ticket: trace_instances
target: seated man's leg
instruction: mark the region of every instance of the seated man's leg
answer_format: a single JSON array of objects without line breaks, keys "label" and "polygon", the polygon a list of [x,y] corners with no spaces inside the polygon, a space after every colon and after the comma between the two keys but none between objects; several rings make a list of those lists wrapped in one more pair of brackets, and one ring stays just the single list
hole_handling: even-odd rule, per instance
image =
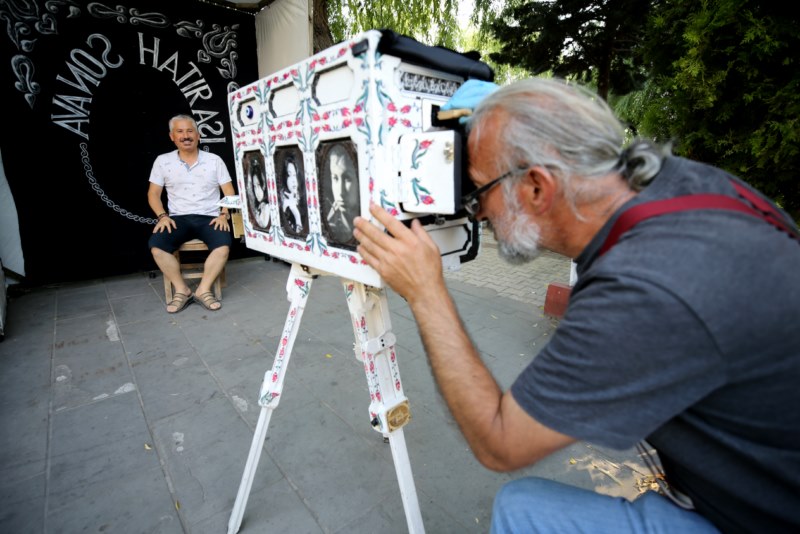
[{"label": "seated man's leg", "polygon": [[502,487],[494,500],[491,534],[584,532],[603,533],[674,533],[719,533],[715,526],[698,513],[682,509],[665,497],[654,492],[647,492],[632,502],[620,497],[605,496],[592,491],[543,479],[531,477],[513,481]]},{"label": "seated man's leg", "polygon": [[215,310],[221,308],[221,303],[213,298],[212,286],[214,282],[221,273],[228,259],[232,239],[230,231],[217,230],[209,223],[214,219],[208,216],[202,224],[199,220],[196,229],[198,236],[208,247],[210,251],[204,265],[203,275],[196,291],[197,298],[202,300],[207,309]]},{"label": "seated man's leg", "polygon": [[[175,286],[175,294],[185,295],[187,300],[193,294],[182,276],[178,260],[173,256],[173,252],[179,248],[186,241],[192,239],[190,227],[185,222],[182,216],[176,216],[172,218],[176,223],[176,228],[170,232],[166,231],[152,234],[148,244],[155,261],[165,277]],[[179,298],[174,304],[167,303],[167,312],[175,313],[184,299]]]}]

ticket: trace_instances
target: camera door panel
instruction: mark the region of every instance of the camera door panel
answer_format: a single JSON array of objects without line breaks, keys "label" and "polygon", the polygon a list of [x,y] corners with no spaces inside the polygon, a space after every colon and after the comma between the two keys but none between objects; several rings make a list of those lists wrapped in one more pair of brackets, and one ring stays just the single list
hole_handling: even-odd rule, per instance
[{"label": "camera door panel", "polygon": [[432,132],[408,133],[401,138],[399,143],[400,155],[401,198],[403,211],[417,213],[431,213],[451,215],[456,213],[456,209],[460,204],[460,195],[462,175],[461,166],[461,138],[454,130]]}]

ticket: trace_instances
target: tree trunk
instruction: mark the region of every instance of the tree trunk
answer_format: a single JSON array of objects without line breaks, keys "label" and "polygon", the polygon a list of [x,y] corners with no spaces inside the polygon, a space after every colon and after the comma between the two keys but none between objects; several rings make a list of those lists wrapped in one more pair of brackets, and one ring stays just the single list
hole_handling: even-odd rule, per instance
[{"label": "tree trunk", "polygon": [[332,37],[328,23],[327,0],[313,0],[312,11],[313,9],[313,35],[312,39],[313,47],[313,54],[331,47],[335,44]]}]

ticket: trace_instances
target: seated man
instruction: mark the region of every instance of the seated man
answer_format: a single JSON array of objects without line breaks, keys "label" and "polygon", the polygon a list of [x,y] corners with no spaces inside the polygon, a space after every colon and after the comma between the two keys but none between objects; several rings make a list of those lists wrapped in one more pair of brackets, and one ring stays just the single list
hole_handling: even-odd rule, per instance
[{"label": "seated man", "polygon": [[[191,116],[179,115],[169,120],[170,138],[175,144],[178,150],[157,156],[149,179],[148,202],[158,219],[149,242],[149,247],[158,266],[164,275],[175,287],[174,299],[167,304],[167,313],[179,313],[194,299],[210,311],[221,309],[221,304],[211,290],[211,286],[222,271],[227,260],[232,240],[228,222],[230,216],[226,208],[219,209],[220,189],[226,196],[235,194],[230,175],[223,161],[216,155],[198,150],[199,134],[195,120]],[[205,262],[203,275],[194,295],[181,274],[179,263],[173,254],[184,242],[198,238],[207,245],[210,252]],[[164,210],[160,194],[166,186],[169,212]]]},{"label": "seated man", "polygon": [[471,450],[485,467],[509,472],[534,463],[579,439],[623,450],[645,439],[658,451],[665,474],[654,469],[659,482],[666,478],[663,494],[650,491],[631,502],[540,478],[525,478],[508,483],[495,498],[491,530],[494,534],[528,532],[800,532],[800,328],[796,327],[800,309],[800,234],[795,224],[763,196],[720,169],[678,157],[643,139],[623,148],[623,129],[603,100],[563,81],[539,78],[516,82],[486,96],[474,110],[468,142],[470,175],[477,189],[462,200],[468,213],[491,223],[502,257],[517,262],[534,259],[542,248],[576,259],[578,275],[565,315],[551,339],[506,392],[497,384],[466,331],[443,277],[439,249],[416,218],[409,228],[374,203],[370,212],[387,231],[360,217],[355,221],[358,251],[407,302],[414,315],[437,383]]}]

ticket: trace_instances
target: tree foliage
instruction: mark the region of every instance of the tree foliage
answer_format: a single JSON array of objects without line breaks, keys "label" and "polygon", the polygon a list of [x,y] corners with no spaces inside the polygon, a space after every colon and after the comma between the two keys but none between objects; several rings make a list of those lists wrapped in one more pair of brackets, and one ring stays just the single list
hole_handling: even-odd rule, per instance
[{"label": "tree foliage", "polygon": [[410,36],[426,44],[455,48],[458,43],[459,34],[457,17],[458,9],[458,0],[326,0],[326,5],[330,27],[334,41],[342,41],[364,31],[372,29],[391,29],[401,34]]},{"label": "tree foliage", "polygon": [[[477,51],[496,71],[499,81],[507,82],[521,77],[528,73],[520,67],[498,64],[487,59],[487,53],[499,49],[499,43],[481,30],[494,14],[494,0],[473,0],[471,13],[460,13],[465,4],[457,0],[410,0],[402,2],[398,0],[362,1],[344,0],[314,0],[314,52],[319,51],[366,30],[387,28],[412,37],[426,44],[442,46],[460,51]],[[472,22],[463,27],[461,15],[471,15]]]},{"label": "tree foliage", "polygon": [[429,44],[438,44],[456,49],[474,47],[500,67],[500,83],[530,72],[537,74],[549,73],[595,85],[601,97],[608,99],[632,131],[662,141],[674,141],[676,153],[722,167],[750,182],[778,202],[796,218],[800,220],[800,123],[800,71],[795,51],[800,49],[800,20],[790,2],[762,2],[755,0],[563,0],[475,0],[472,20],[479,30],[465,35],[457,25],[457,0],[377,0],[373,2],[346,0],[313,0],[326,10],[334,42],[371,28],[390,28]]},{"label": "tree foliage", "polygon": [[651,5],[651,0],[562,0],[558,1],[520,0],[508,0],[498,16],[484,18],[495,36],[503,44],[501,50],[490,55],[491,59],[500,63],[525,67],[535,74],[550,72],[561,77],[569,77],[587,83],[596,83],[598,93],[606,99],[611,91],[617,94],[625,94],[640,86],[644,79],[635,48],[641,40],[647,15]]},{"label": "tree foliage", "polygon": [[642,133],[664,140],[675,139],[677,153],[724,168],[748,181],[776,200],[796,218],[800,218],[800,73],[796,52],[800,47],[799,18],[790,3],[764,2],[753,0],[706,0],[692,3],[675,0],[657,2],[648,26],[647,37],[643,44],[643,56],[649,68],[649,83],[642,93],[632,95],[626,105],[639,101],[640,105],[631,107],[627,118],[638,125]]}]

